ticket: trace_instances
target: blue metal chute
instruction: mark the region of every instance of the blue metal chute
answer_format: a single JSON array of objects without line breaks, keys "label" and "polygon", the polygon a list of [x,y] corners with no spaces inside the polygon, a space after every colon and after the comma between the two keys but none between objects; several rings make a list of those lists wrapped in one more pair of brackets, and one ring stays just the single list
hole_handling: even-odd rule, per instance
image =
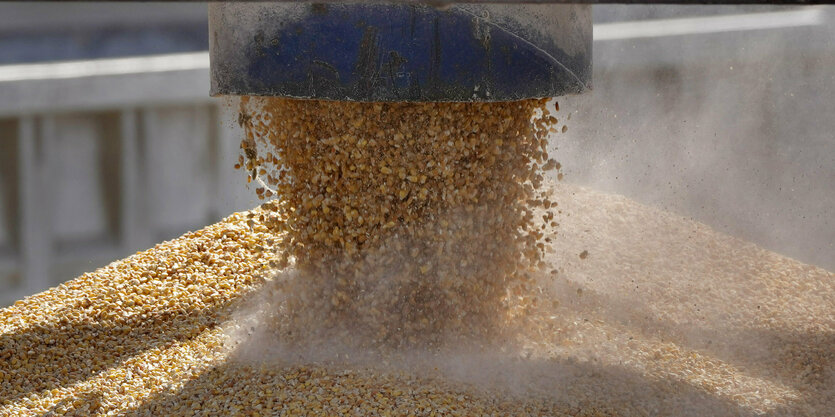
[{"label": "blue metal chute", "polygon": [[591,71],[591,19],[589,5],[454,5],[442,9],[427,5],[342,3],[317,4],[305,3],[215,3],[210,6],[210,30],[212,95],[259,95],[349,101],[504,101],[578,93],[590,87]]}]

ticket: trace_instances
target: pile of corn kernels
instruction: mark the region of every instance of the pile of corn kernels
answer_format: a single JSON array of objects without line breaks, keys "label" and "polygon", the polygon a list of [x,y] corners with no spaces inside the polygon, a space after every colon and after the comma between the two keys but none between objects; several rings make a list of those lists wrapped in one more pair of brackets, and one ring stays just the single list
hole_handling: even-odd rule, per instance
[{"label": "pile of corn kernels", "polygon": [[279,357],[247,356],[244,348],[250,340],[230,330],[241,326],[240,312],[270,289],[278,255],[272,250],[279,238],[263,221],[272,211],[262,209],[235,214],[218,223],[134,255],[0,310],[0,416],[108,415],[151,416],[229,415],[234,416],[308,415],[617,416],[673,415],[678,416],[730,415],[825,416],[835,407],[835,317],[835,274],[787,258],[714,231],[704,225],[615,196],[599,193],[562,183],[556,191],[563,211],[555,263],[557,272],[538,277],[541,287],[550,290],[548,301],[529,311],[517,350],[431,355],[410,365],[347,366],[343,363],[286,361]]},{"label": "pile of corn kernels", "polygon": [[244,98],[239,122],[246,130],[240,167],[247,170],[264,205],[143,251],[0,311],[0,416],[65,415],[193,416],[352,415],[472,416],[825,415],[835,407],[835,275],[716,232],[705,226],[626,199],[552,181],[561,177],[559,164],[548,156],[546,134],[558,132],[556,117],[546,101],[495,103],[362,104]]}]

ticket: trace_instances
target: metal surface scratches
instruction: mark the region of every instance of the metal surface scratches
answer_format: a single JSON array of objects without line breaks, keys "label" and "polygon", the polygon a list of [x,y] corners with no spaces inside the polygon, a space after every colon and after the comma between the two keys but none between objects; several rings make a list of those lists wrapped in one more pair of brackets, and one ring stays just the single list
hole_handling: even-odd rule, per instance
[{"label": "metal surface scratches", "polygon": [[[214,37],[211,47],[212,67],[212,94],[261,95],[353,101],[503,101],[577,93],[589,88],[591,73],[591,21],[549,28],[526,27],[526,22],[514,19],[514,8],[535,6],[496,6],[480,15],[458,5],[442,10],[429,6],[384,4],[339,4],[317,5],[273,3],[263,6],[266,14],[274,13],[293,18],[272,19],[268,14],[255,25],[242,21],[237,26],[236,5],[216,6],[212,20]],[[585,6],[573,6],[561,6],[567,14]]]}]

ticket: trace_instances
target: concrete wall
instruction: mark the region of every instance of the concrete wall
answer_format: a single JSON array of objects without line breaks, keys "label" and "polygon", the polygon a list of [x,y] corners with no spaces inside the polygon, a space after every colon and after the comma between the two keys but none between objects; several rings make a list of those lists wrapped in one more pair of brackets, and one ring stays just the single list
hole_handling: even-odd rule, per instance
[{"label": "concrete wall", "polygon": [[[564,112],[573,111],[568,133],[553,139],[569,181],[617,193],[693,217],[723,231],[811,263],[835,270],[835,138],[835,51],[832,8],[825,8],[820,16],[831,24],[743,32],[595,41],[595,90],[588,95],[560,99]],[[208,97],[208,62],[198,56],[194,68],[55,79],[50,78],[1,80],[7,66],[0,65],[0,305],[4,305],[122,257],[257,204],[241,173],[234,170],[239,134],[232,123],[222,123],[223,104]],[[635,16],[665,17],[700,14],[689,8],[640,10],[631,6],[605,6],[597,9],[606,24]]]},{"label": "concrete wall", "polygon": [[218,128],[219,106],[206,103],[183,104],[58,114],[32,114],[0,121],[2,130],[3,168],[0,177],[0,303],[5,303],[64,281],[114,260],[217,220],[228,214],[257,204],[245,188],[243,175],[233,169],[237,154],[237,143],[231,129]]},{"label": "concrete wall", "polygon": [[[237,158],[237,134],[232,125],[221,123],[222,104],[208,97],[207,5],[196,3],[78,3],[52,4],[22,2],[0,4],[0,306],[62,282],[154,244],[215,221],[228,214],[258,204],[244,186],[244,177],[232,168]],[[147,66],[146,56],[157,56],[157,62]]]}]

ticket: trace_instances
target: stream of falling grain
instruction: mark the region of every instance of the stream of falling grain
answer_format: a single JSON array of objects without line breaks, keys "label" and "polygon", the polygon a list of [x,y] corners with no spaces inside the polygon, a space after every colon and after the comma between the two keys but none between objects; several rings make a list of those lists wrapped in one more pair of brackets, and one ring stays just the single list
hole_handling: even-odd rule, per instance
[{"label": "stream of falling grain", "polygon": [[543,256],[554,229],[555,202],[550,200],[542,182],[548,171],[558,171],[560,165],[548,155],[548,134],[556,131],[556,106],[544,100],[492,103],[364,103],[243,97],[239,122],[246,131],[239,163],[260,186],[255,191],[263,198],[272,199],[266,206],[277,215],[270,226],[284,237],[279,245],[283,270],[275,281],[277,298],[271,300],[273,338],[286,349],[310,351],[310,346],[341,344],[353,349],[381,349],[430,348],[467,341],[482,344],[507,338],[507,319],[523,304],[535,302],[518,296],[529,291],[532,275],[545,267]]}]

